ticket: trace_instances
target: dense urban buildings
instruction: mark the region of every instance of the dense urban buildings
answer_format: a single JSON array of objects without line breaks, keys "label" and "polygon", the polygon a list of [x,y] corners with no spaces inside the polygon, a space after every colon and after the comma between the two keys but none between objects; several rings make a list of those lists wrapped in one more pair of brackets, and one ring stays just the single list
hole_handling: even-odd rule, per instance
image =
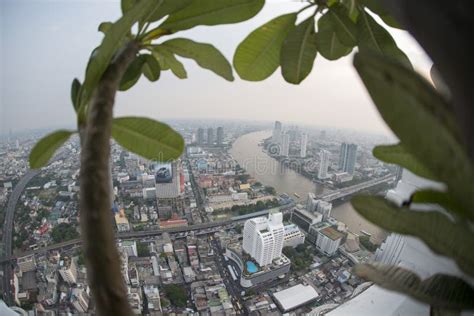
[{"label": "dense urban buildings", "polygon": [[[149,161],[126,151],[114,143],[111,149],[111,185],[113,189],[112,220],[116,230],[122,278],[127,287],[129,303],[136,314],[201,313],[211,315],[245,315],[256,312],[266,315],[279,315],[286,312],[298,314],[313,313],[319,306],[338,305],[348,301],[363,282],[350,272],[353,265],[373,256],[360,241],[366,237],[357,226],[350,227],[337,217],[338,204],[343,202],[347,189],[371,187],[375,183],[389,183],[397,172],[371,158],[371,147],[362,141],[357,153],[360,157],[352,174],[339,168],[338,158],[342,140],[348,138],[325,132],[324,139],[319,131],[303,130],[277,122],[272,126],[225,125],[220,122],[175,124],[187,143],[183,157],[172,162]],[[1,289],[10,294],[3,298],[6,302],[38,313],[42,311],[77,314],[94,313],[80,242],[78,205],[79,183],[79,141],[74,137],[64,145],[47,167],[30,176],[25,158],[35,140],[35,136],[0,144],[0,206],[7,206],[10,196],[19,197],[7,211],[15,214],[11,228],[0,231],[6,237],[11,237],[12,250],[11,269],[3,265]],[[274,127],[255,142],[254,156],[240,157],[233,145],[247,135],[257,134]],[[260,169],[247,163],[260,160],[278,164],[277,168]],[[309,179],[312,186],[324,187],[324,190],[298,188]],[[377,258],[384,252],[394,247],[383,246],[377,253]],[[267,148],[273,143],[280,150],[273,152]],[[14,193],[24,177],[26,185]],[[272,183],[272,172],[280,172]],[[290,183],[284,190],[279,184]],[[267,173],[263,179],[259,176],[262,171]]]}]

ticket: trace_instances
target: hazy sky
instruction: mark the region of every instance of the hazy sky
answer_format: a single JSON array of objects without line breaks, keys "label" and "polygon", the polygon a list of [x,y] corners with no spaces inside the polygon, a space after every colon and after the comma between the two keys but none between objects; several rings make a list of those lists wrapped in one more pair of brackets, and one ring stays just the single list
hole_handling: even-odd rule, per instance
[{"label": "hazy sky", "polygon": [[[277,120],[322,126],[352,128],[361,130],[386,132],[387,128],[379,116],[351,64],[352,54],[337,61],[330,62],[318,55],[310,76],[299,86],[288,84],[283,80],[279,68],[268,80],[261,82],[246,82],[236,78],[235,82],[228,82],[207,70],[201,69],[191,60],[182,59],[188,72],[188,79],[182,80],[175,78],[169,71],[163,72],[159,82],[151,83],[144,77],[130,90],[118,95],[114,115],[145,115],[157,119],[184,118],[232,118],[258,120]],[[88,57],[92,49],[100,43],[103,35],[96,30],[101,21],[115,21],[120,15],[119,1],[96,0],[87,1],[6,0],[0,0],[0,62],[0,133],[31,128],[74,125],[75,117],[70,100],[70,85],[73,78],[78,77],[82,82]],[[264,9],[254,18],[243,23],[211,27],[202,26],[177,34],[176,37],[187,37],[197,41],[212,43],[231,61],[236,47],[253,29],[280,14],[295,11],[303,5],[293,0],[267,0]],[[407,33],[392,29],[392,34],[420,72],[427,74],[431,63],[423,52]]]}]

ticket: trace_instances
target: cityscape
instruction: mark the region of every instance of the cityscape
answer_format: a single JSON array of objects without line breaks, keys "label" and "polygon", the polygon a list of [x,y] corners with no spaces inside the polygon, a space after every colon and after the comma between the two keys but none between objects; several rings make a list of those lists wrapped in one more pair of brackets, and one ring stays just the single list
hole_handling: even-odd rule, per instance
[{"label": "cityscape", "polygon": [[[331,129],[308,128],[278,121],[273,123],[176,121],[169,123],[185,138],[186,148],[180,159],[172,162],[149,161],[127,151],[113,142],[111,152],[111,188],[113,195],[111,214],[121,261],[121,277],[127,288],[129,304],[136,314],[152,315],[171,314],[237,315],[325,314],[345,304],[372,285],[355,275],[352,270],[355,264],[386,258],[385,232],[358,216],[347,201],[353,194],[363,192],[384,196],[392,193],[401,176],[401,168],[378,161],[370,152],[381,136]],[[73,137],[61,148],[47,166],[39,170],[29,170],[27,157],[40,132],[4,135],[0,147],[0,214],[2,222],[1,272],[3,301],[9,305],[44,315],[93,314],[95,306],[90,292],[80,238],[78,205],[79,185],[79,140]]]}]

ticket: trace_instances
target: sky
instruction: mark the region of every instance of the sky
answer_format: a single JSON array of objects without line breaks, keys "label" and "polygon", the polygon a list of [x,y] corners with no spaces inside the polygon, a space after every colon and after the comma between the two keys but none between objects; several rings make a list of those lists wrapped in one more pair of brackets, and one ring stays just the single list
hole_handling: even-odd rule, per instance
[{"label": "sky", "polygon": [[[207,70],[199,68],[192,60],[181,58],[188,72],[188,79],[181,80],[173,76],[169,71],[163,72],[159,81],[152,83],[143,77],[131,90],[117,94],[114,116],[136,115],[147,116],[158,120],[181,119],[236,119],[269,121],[278,120],[322,127],[334,127],[389,134],[389,130],[379,115],[353,67],[352,54],[331,63],[321,56],[317,56],[312,72],[301,85],[294,85],[284,82],[279,68],[270,78],[262,82],[249,82],[240,80],[235,72],[236,81],[229,82]],[[114,21],[120,17],[120,2],[109,0],[0,0],[0,134],[30,129],[64,126],[74,127],[75,116],[70,99],[70,88],[73,78],[78,77],[82,82],[87,61],[91,51],[99,44],[103,36],[96,28],[103,21]],[[173,35],[213,44],[231,61],[236,47],[252,30],[279,15],[296,11],[305,4],[294,0],[267,0],[263,10],[251,20],[242,23],[209,27],[201,26]],[[400,48],[405,51],[418,71],[426,76],[431,66],[430,60],[407,32],[390,29]]]}]

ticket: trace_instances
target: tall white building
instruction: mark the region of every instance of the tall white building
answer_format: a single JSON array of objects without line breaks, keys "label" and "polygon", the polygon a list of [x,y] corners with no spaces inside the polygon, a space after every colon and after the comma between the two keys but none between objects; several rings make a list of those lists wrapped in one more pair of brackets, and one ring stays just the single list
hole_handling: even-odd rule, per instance
[{"label": "tall white building", "polygon": [[282,123],[279,121],[275,121],[274,128],[272,134],[272,142],[278,144],[281,142],[282,130]]},{"label": "tall white building", "polygon": [[321,150],[320,155],[320,162],[318,174],[318,178],[320,179],[324,179],[328,178],[328,172],[327,174],[329,163],[329,157],[330,153],[326,150]]},{"label": "tall white building", "polygon": [[302,158],[306,157],[307,153],[307,149],[308,135],[306,134],[302,134],[301,141],[300,153],[300,157]]},{"label": "tall white building", "polygon": [[243,250],[249,254],[261,267],[272,263],[273,260],[281,257],[284,241],[284,233],[283,216],[281,212],[269,214],[268,218],[260,217],[250,219],[245,222],[243,234]]},{"label": "tall white building", "polygon": [[280,154],[282,156],[288,157],[289,155],[290,136],[289,134],[288,134],[284,134],[282,137],[281,151]]}]

